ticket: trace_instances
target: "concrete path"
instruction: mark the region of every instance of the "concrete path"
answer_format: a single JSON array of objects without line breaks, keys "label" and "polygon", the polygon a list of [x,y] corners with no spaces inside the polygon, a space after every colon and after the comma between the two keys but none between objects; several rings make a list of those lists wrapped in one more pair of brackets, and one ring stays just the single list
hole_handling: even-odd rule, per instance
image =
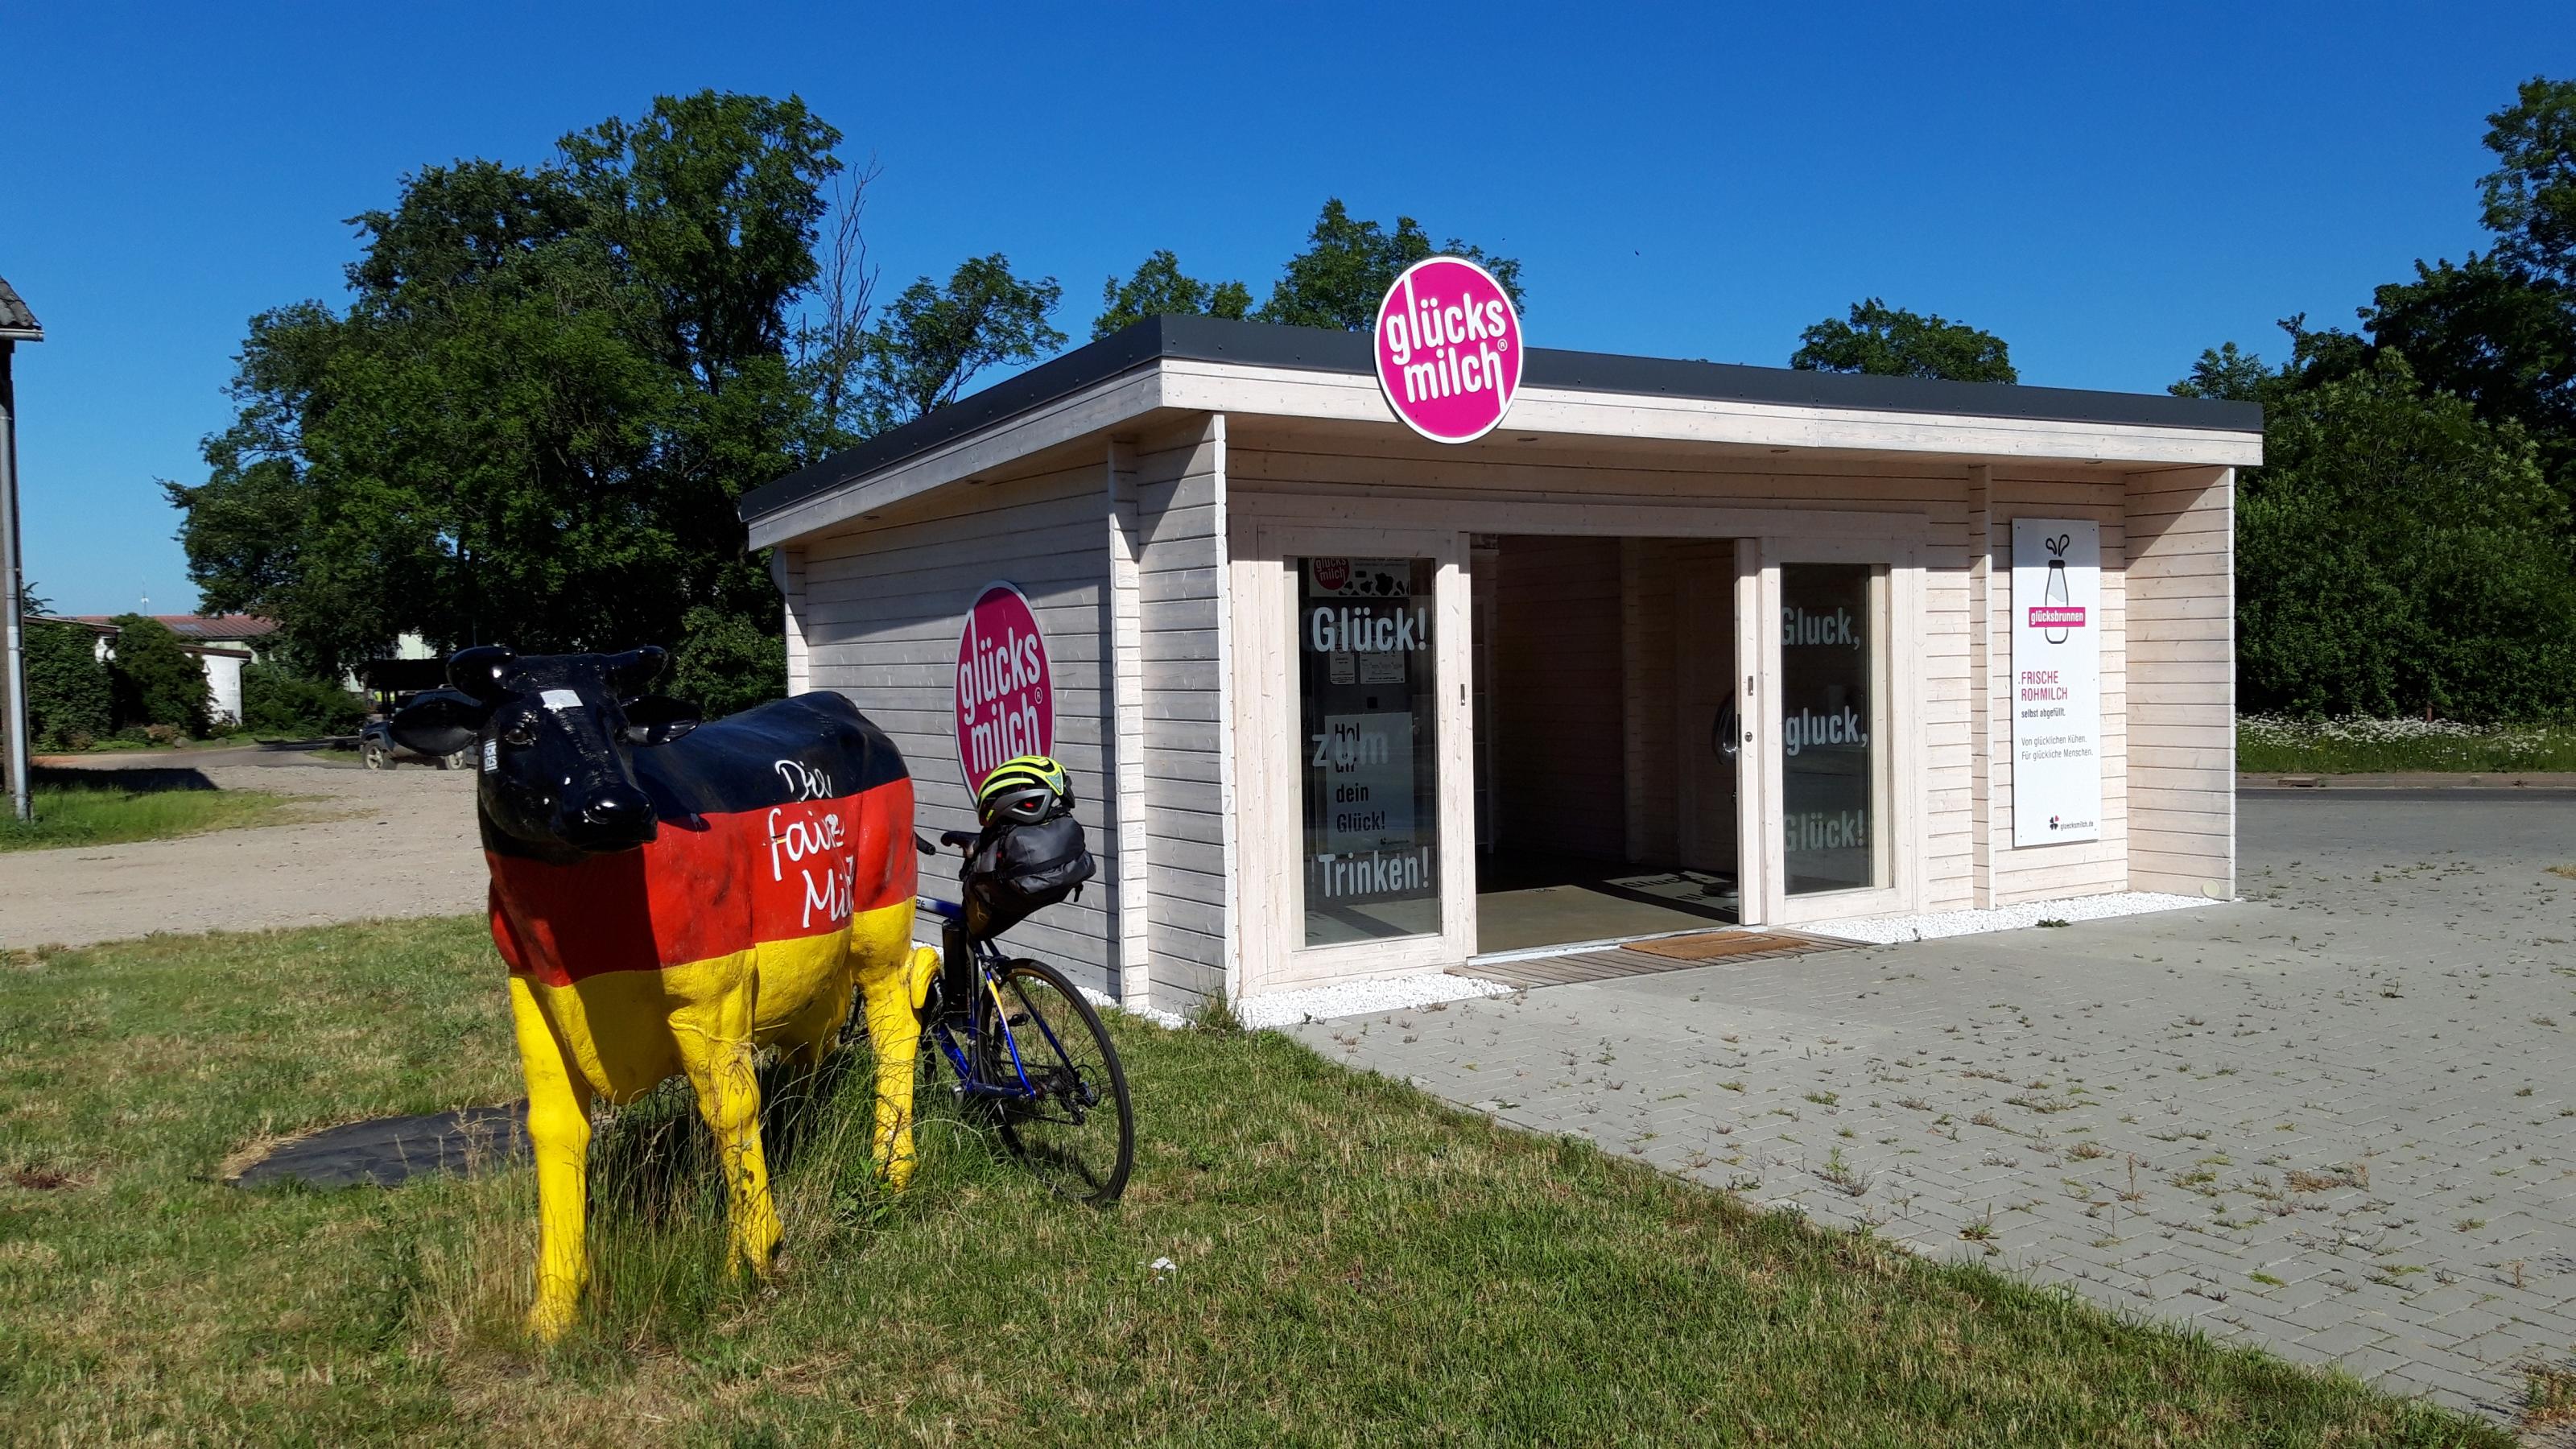
[{"label": "concrete path", "polygon": [[0,853],[0,947],[73,946],[149,934],[303,926],[369,918],[450,915],[483,908],[488,878],[474,830],[473,773],[406,764],[386,773],[291,752],[221,750],[105,757],[97,767],[196,768],[218,787],[311,797],[299,821],[159,841]]},{"label": "concrete path", "polygon": [[2511,1420],[2527,1362],[2576,1365],[2576,881],[2544,868],[2576,865],[2576,795],[2299,792],[2241,802],[2247,902],[2104,922],[1712,967],[1305,1026],[1298,1033],[1330,1056],[1394,1075],[1533,1131],[1567,1132],[1767,1204],[2062,1285],[2097,1303],[2259,1342],[2300,1361],[2332,1360],[2385,1387]]}]

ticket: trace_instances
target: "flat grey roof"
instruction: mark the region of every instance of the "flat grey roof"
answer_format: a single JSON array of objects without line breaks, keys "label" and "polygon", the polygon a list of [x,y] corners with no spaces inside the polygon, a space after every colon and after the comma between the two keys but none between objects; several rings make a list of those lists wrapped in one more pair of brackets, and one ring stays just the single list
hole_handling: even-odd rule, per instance
[{"label": "flat grey roof", "polygon": [[41,326],[30,309],[4,278],[0,278],[0,336],[14,340],[40,340],[43,334]]},{"label": "flat grey roof", "polygon": [[[1530,347],[1525,358],[1522,385],[1554,389],[1810,407],[2261,433],[2259,404],[2141,394],[1833,373]],[[1374,375],[1372,344],[1368,334],[1197,316],[1154,316],[742,495],[737,510],[746,522],[838,487],[844,483],[1146,365],[1172,359]]]}]

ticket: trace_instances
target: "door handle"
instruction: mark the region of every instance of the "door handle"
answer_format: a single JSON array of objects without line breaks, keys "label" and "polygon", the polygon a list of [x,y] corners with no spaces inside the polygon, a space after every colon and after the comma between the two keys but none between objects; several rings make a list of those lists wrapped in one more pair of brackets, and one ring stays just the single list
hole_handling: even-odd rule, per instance
[{"label": "door handle", "polygon": [[1740,748],[1737,740],[1736,713],[1732,700],[1718,709],[1712,721],[1712,752],[1731,760],[1736,757]]}]

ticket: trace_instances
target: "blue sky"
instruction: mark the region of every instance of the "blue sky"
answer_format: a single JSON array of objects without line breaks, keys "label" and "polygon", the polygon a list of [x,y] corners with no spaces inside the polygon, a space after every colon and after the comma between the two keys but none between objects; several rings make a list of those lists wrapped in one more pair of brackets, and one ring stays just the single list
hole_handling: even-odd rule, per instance
[{"label": "blue sky", "polygon": [[1868,294],[1999,332],[2028,383],[2160,390],[2204,347],[2230,338],[2276,355],[2279,316],[2337,323],[2414,261],[2474,247],[2483,121],[2528,76],[2576,72],[2576,31],[2561,4],[2073,7],[1713,6],[1251,7],[426,7],[38,5],[12,0],[0,16],[0,270],[40,313],[50,340],[18,354],[27,570],[58,609],[186,611],[195,599],[156,478],[199,478],[198,439],[229,420],[223,388],[249,315],[306,296],[339,301],[352,213],[389,203],[404,170],[469,155],[536,163],[562,133],[697,87],[799,94],[885,172],[869,196],[869,241],[889,287],[990,250],[1066,284],[1061,330],[1086,337],[1103,277],[1169,245],[1193,274],[1267,284],[1328,195],[1523,259],[1534,344],[1780,365],[1804,326]]}]

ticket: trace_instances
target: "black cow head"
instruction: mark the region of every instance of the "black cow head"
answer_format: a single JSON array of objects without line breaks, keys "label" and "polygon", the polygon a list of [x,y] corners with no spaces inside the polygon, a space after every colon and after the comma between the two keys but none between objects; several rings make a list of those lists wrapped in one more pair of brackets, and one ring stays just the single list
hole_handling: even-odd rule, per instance
[{"label": "black cow head", "polygon": [[666,651],[652,646],[622,653],[522,657],[501,646],[478,646],[454,654],[447,667],[452,688],[422,693],[390,719],[390,733],[403,748],[439,756],[476,746],[480,809],[492,827],[549,855],[598,853],[633,848],[656,838],[654,811],[633,774],[626,748],[664,744],[694,729],[701,717],[695,707],[673,698],[641,693],[666,663]]}]

